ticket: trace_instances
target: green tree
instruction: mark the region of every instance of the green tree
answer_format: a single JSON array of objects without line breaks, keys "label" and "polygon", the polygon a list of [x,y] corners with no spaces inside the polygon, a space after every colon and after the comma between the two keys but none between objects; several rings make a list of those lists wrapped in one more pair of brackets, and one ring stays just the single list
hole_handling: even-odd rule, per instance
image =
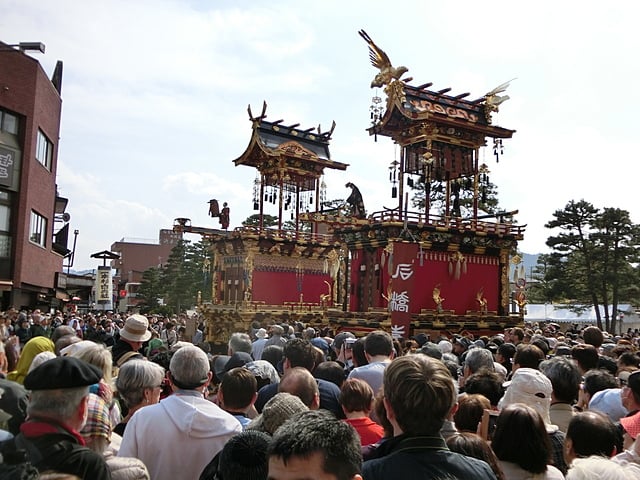
[{"label": "green tree", "polygon": [[138,290],[138,297],[141,301],[140,309],[142,313],[156,313],[157,309],[159,306],[159,299],[163,297],[163,292],[161,278],[161,270],[156,267],[151,267],[143,272],[141,283]]},{"label": "green tree", "polygon": [[163,287],[165,304],[169,306],[176,313],[183,311],[195,305],[198,291],[202,291],[203,277],[203,268],[207,250],[202,242],[195,245],[186,240],[180,240],[172,250],[162,272],[161,276]]},{"label": "green tree", "polygon": [[[250,226],[259,227],[260,223],[260,214],[253,214],[245,219],[242,223],[243,226]],[[278,217],[264,213],[263,218],[263,227],[265,228],[278,225]]]},{"label": "green tree", "polygon": [[[615,208],[604,208],[602,212],[598,217],[594,225],[597,230],[592,236],[603,254],[596,259],[600,269],[601,280],[600,289],[607,325],[609,321],[609,304],[615,320],[621,298],[629,299],[635,295],[637,281],[629,281],[635,277],[636,272],[630,263],[638,263],[637,247],[640,242],[640,227],[632,223],[628,211]],[[612,325],[612,329],[616,326]]]},{"label": "green tree", "polygon": [[[472,179],[460,179],[460,182],[451,182],[450,197],[450,211],[452,216],[471,217],[473,212],[473,204],[474,188]],[[500,210],[498,196],[497,186],[489,181],[486,186],[479,189],[478,202],[478,208],[488,214],[494,214]],[[429,186],[430,212],[434,212],[438,215],[444,215],[446,210],[446,181],[434,181]],[[427,186],[425,182],[415,182],[413,186],[409,186],[413,191],[413,195],[411,199],[412,206],[421,210],[425,210]],[[456,212],[456,208],[455,201],[457,195],[458,211]]]},{"label": "green tree", "polygon": [[[637,276],[633,264],[639,260],[635,250],[640,243],[639,227],[633,224],[627,211],[618,209],[606,208],[601,211],[585,200],[575,201],[571,200],[562,210],[554,212],[554,219],[546,224],[547,228],[560,230],[558,235],[550,236],[546,243],[554,252],[543,258],[545,271],[544,275],[546,288],[545,294],[555,299],[564,298],[577,308],[594,307],[598,327],[612,332],[619,304],[623,298],[628,301],[638,295],[634,286]],[[602,319],[604,313],[604,326]]]},{"label": "green tree", "polygon": [[325,201],[321,205],[321,212],[325,213],[329,213],[346,216],[350,213],[350,208],[345,199],[334,199]]}]

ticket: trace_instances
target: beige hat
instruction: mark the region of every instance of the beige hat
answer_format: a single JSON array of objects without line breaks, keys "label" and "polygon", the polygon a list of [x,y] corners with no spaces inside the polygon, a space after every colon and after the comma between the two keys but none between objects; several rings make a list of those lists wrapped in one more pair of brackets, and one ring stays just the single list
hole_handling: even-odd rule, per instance
[{"label": "beige hat", "polygon": [[251,421],[246,428],[249,430],[256,430],[264,432],[271,435],[289,418],[298,413],[309,409],[298,397],[285,392],[279,392],[265,404],[261,414]]},{"label": "beige hat", "polygon": [[144,316],[140,314],[134,314],[126,319],[124,327],[120,332],[120,336],[124,339],[134,342],[145,342],[150,339],[152,334],[148,329],[148,319]]}]

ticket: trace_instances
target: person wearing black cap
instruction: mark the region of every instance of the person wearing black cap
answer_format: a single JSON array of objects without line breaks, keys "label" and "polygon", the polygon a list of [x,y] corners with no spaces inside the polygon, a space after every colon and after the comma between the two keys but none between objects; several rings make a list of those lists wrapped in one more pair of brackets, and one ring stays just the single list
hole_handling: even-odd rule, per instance
[{"label": "person wearing black cap", "polygon": [[28,419],[20,428],[20,434],[9,444],[3,445],[3,456],[8,449],[25,450],[29,460],[40,472],[52,471],[74,475],[80,478],[102,480],[111,478],[110,472],[103,457],[84,446],[85,442],[79,432],[85,424],[88,410],[89,386],[96,384],[101,380],[102,373],[98,368],[74,357],[58,357],[45,362],[30,372],[25,378],[24,387],[32,392],[27,409]]},{"label": "person wearing black cap", "polygon": [[464,337],[456,337],[453,343],[453,353],[461,359],[463,359],[466,354],[466,352],[470,346],[471,342],[468,338]]}]

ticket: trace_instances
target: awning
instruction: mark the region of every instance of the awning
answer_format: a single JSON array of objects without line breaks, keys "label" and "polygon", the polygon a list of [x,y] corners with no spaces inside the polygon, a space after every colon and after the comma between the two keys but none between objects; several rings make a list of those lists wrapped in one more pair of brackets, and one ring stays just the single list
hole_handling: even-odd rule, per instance
[{"label": "awning", "polygon": [[69,301],[69,294],[65,291],[56,289],[55,298],[64,301]]},{"label": "awning", "polygon": [[11,291],[13,287],[13,281],[11,280],[0,280],[0,291]]}]

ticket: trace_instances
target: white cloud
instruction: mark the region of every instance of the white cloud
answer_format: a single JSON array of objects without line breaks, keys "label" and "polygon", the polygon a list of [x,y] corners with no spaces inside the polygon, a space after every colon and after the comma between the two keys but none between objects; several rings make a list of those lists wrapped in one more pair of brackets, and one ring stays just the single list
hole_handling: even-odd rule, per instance
[{"label": "white cloud", "polygon": [[370,100],[376,91],[367,88],[376,71],[369,63],[366,44],[356,34],[363,27],[397,64],[406,65],[415,85],[432,81],[435,91],[450,86],[452,95],[467,92],[475,99],[502,82],[516,77],[494,123],[518,131],[505,144],[505,156],[496,165],[489,146],[485,154],[504,207],[519,210],[518,222],[529,225],[521,249],[532,253],[543,249],[548,232],[543,226],[568,200],[584,198],[599,207],[612,206],[628,209],[636,222],[640,213],[634,200],[637,144],[635,127],[640,98],[635,83],[640,74],[640,63],[633,61],[640,46],[635,19],[640,8],[630,1],[605,6],[594,1],[541,2],[527,6],[505,1],[440,3],[419,1],[386,3],[368,1],[304,3],[283,0],[269,3],[153,0],[72,1],[4,0],[0,4],[0,30],[3,42],[43,41],[48,53],[36,57],[50,75],[57,59],[64,60],[62,121],[58,181],[61,194],[68,197],[73,228],[80,230],[76,258],[78,268],[97,265],[88,254],[105,249],[123,237],[157,238],[159,228],[170,228],[175,217],[190,217],[194,225],[217,226],[207,214],[209,198],[230,202],[233,227],[252,214],[253,169],[232,165],[248,145],[252,127],[246,111],[248,103],[257,115],[266,99],[268,119],[309,128],[321,123],[324,131],[336,120],[331,149],[333,159],[350,165],[346,172],[327,172],[328,198],[345,198],[349,192],[343,185],[350,180],[361,189],[368,212],[398,203],[392,199],[387,167],[397,154],[386,137],[374,142],[367,132]]}]

